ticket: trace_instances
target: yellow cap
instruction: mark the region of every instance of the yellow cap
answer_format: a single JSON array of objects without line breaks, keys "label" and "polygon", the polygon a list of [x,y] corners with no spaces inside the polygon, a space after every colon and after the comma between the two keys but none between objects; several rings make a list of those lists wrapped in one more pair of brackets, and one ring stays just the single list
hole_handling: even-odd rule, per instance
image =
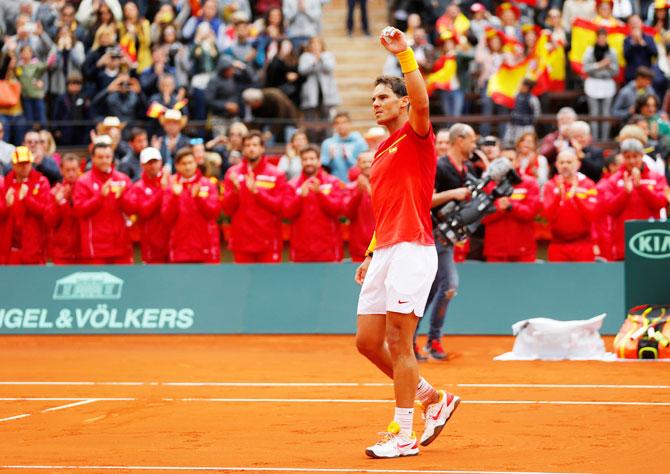
[{"label": "yellow cap", "polygon": [[27,147],[23,146],[20,146],[15,148],[14,152],[12,154],[12,164],[27,163],[33,163],[34,159],[31,151]]}]

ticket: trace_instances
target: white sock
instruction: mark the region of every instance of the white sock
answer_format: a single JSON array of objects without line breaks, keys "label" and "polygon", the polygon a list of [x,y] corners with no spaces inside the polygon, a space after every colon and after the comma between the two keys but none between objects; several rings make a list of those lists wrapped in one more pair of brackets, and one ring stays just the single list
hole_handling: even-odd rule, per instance
[{"label": "white sock", "polygon": [[399,424],[400,428],[400,433],[404,436],[411,437],[413,424],[413,418],[414,408],[403,408],[395,407],[394,421]]},{"label": "white sock", "polygon": [[416,394],[416,398],[425,406],[429,405],[434,400],[437,393],[436,389],[423,377],[419,377],[419,382],[417,388]]}]

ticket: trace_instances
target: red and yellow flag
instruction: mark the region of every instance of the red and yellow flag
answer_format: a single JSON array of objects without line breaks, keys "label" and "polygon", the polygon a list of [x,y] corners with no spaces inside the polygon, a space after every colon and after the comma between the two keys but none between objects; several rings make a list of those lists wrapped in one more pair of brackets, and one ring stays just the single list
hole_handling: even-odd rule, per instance
[{"label": "red and yellow flag", "polygon": [[444,55],[439,58],[434,66],[433,71],[426,78],[428,93],[431,94],[436,90],[444,90],[448,91],[452,90],[452,85],[453,79],[456,77],[457,69],[456,55]]},{"label": "red and yellow flag", "polygon": [[[631,33],[628,25],[608,26],[601,25],[581,18],[576,18],[572,24],[572,32],[571,49],[569,54],[569,58],[572,69],[579,75],[585,76],[583,69],[583,58],[587,48],[594,45],[596,41],[597,31],[604,28],[608,34],[608,43],[611,48],[615,50],[617,56],[617,60],[621,70],[620,79],[623,79],[623,70],[625,67],[625,61],[623,47],[625,38]],[[646,25],[642,28],[644,34],[652,36],[655,40],[659,40],[659,32],[654,28]]]},{"label": "red and yellow flag", "polygon": [[533,90],[533,94],[538,95],[549,92],[559,92],[565,90],[566,62],[566,56],[563,44],[551,42],[551,33],[547,31],[543,31],[535,47],[534,54],[536,61],[535,69],[531,72],[530,77],[536,81],[536,85]]},{"label": "red and yellow flag", "polygon": [[513,108],[515,104],[515,98],[525,77],[526,78],[532,62],[531,58],[527,57],[524,61],[515,65],[502,64],[496,73],[492,75],[488,82],[487,93],[495,103],[508,108]]},{"label": "red and yellow flag", "polygon": [[166,107],[161,104],[157,102],[152,102],[149,107],[146,113],[146,116],[154,119],[158,118],[163,114],[164,114],[167,109]]}]

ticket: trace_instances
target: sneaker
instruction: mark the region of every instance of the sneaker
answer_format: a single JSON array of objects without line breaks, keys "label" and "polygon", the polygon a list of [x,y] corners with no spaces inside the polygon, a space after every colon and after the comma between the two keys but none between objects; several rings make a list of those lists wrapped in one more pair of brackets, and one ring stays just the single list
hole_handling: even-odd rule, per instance
[{"label": "sneaker", "polygon": [[445,360],[447,357],[447,355],[443,348],[439,339],[437,340],[432,340],[428,341],[427,346],[426,344],[425,351],[433,358],[439,360]]},{"label": "sneaker", "polygon": [[440,395],[439,401],[426,407],[423,416],[425,420],[425,425],[423,435],[422,433],[420,444],[423,446],[427,446],[435,440],[442,430],[447,422],[453,414],[461,401],[459,397],[442,390],[438,392]]},{"label": "sneaker", "polygon": [[418,362],[424,362],[428,360],[428,358],[421,350],[418,344],[414,343],[414,353],[415,357]]},{"label": "sneaker", "polygon": [[417,455],[419,452],[418,443],[414,431],[410,437],[400,434],[400,427],[397,422],[393,421],[387,426],[387,432],[381,433],[382,439],[376,444],[366,449],[366,455],[372,458],[391,458]]}]

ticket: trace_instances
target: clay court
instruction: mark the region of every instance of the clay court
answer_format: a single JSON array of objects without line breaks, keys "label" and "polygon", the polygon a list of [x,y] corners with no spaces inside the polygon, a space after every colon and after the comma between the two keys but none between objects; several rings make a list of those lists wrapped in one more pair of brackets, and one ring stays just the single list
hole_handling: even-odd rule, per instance
[{"label": "clay court", "polygon": [[[420,366],[423,374],[432,382],[460,394],[464,401],[439,438],[416,457],[388,460],[367,459],[363,449],[376,441],[393,413],[391,384],[355,351],[353,336],[302,336],[7,336],[0,338],[3,357],[0,380],[0,470],[15,472],[366,472],[487,473],[492,472],[609,473],[668,472],[667,456],[657,449],[670,421],[670,385],[666,385],[667,364],[650,362],[493,362],[492,357],[511,349],[513,339],[506,337],[450,337],[445,341],[452,355],[449,362],[430,361]],[[422,430],[422,421],[416,416],[417,430]]]}]

